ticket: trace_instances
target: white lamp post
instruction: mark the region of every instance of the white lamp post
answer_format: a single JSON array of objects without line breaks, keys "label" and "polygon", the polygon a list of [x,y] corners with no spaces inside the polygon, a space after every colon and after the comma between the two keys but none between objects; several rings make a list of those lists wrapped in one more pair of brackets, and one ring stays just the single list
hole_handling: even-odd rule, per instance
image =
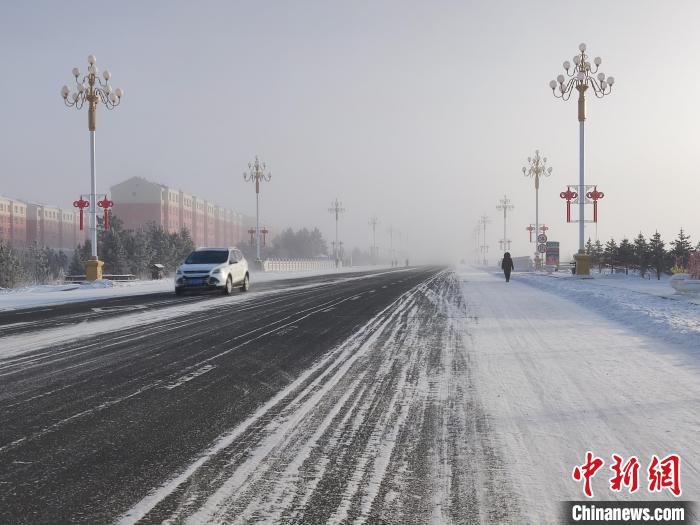
[{"label": "white lamp post", "polygon": [[555,97],[565,100],[569,99],[574,89],[578,90],[579,150],[579,252],[575,255],[577,275],[590,275],[588,258],[585,252],[585,234],[584,230],[585,222],[585,215],[584,208],[585,204],[584,165],[584,138],[585,106],[585,92],[590,88],[598,99],[610,94],[615,78],[610,76],[606,77],[604,73],[598,71],[603,59],[595,56],[592,66],[586,53],[586,44],[582,43],[579,46],[579,54],[573,57],[573,65],[567,60],[562,63],[567,75],[559,74],[557,79],[550,81],[549,85]]},{"label": "white lamp post", "polygon": [[334,253],[335,263],[336,267],[339,267],[340,251],[340,245],[338,237],[338,230],[339,214],[345,212],[345,210],[342,206],[342,203],[336,198],[334,202],[331,203],[331,208],[329,208],[329,212],[335,214],[335,234]]},{"label": "white lamp post", "polygon": [[[522,171],[525,177],[534,177],[536,198],[536,221],[535,226],[536,238],[536,247],[539,245],[537,241],[537,237],[539,234],[539,203],[538,194],[540,177],[546,177],[551,176],[552,168],[546,166],[547,158],[540,156],[539,150],[535,150],[535,157],[528,157],[528,167],[522,167]],[[539,268],[540,264],[540,255],[538,249],[536,248],[535,254],[535,269]]]},{"label": "white lamp post", "polygon": [[499,200],[499,205],[495,206],[499,210],[503,210],[503,234],[502,247],[503,251],[508,251],[510,248],[510,242],[507,238],[507,212],[513,209],[515,205],[511,204],[511,201],[505,194],[504,197]]},{"label": "white lamp post", "polygon": [[256,198],[256,263],[261,264],[260,247],[259,207],[260,181],[270,181],[271,177],[271,173],[265,173],[266,168],[266,164],[260,162],[257,155],[254,162],[249,164],[249,172],[243,174],[245,181],[255,182]]},{"label": "white lamp post", "polygon": [[71,70],[76,82],[76,91],[72,93],[65,84],[60,91],[66,105],[80,110],[87,101],[88,107],[88,123],[90,135],[91,173],[90,211],[91,247],[91,258],[86,264],[86,279],[92,281],[101,279],[103,262],[98,260],[97,253],[97,205],[95,147],[96,115],[97,106],[101,102],[109,111],[119,105],[124,94],[121,88],[113,89],[109,82],[112,74],[106,68],[102,74],[103,79],[99,77],[95,55],[88,55],[88,73],[81,78],[81,72],[77,67]]}]

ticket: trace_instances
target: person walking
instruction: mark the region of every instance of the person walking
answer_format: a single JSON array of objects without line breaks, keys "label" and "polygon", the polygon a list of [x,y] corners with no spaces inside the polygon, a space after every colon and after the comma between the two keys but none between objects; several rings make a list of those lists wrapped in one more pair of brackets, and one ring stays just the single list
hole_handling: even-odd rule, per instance
[{"label": "person walking", "polygon": [[511,271],[514,270],[514,266],[513,261],[509,252],[505,252],[502,262],[501,266],[504,272],[505,278],[508,283],[510,279]]}]

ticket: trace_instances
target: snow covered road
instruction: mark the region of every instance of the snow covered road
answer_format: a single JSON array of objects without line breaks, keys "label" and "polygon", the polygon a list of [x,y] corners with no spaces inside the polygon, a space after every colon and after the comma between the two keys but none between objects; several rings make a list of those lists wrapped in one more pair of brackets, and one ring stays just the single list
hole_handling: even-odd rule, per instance
[{"label": "snow covered road", "polygon": [[[483,524],[558,523],[559,502],[584,498],[570,474],[589,450],[609,461],[611,453],[639,457],[644,469],[650,456],[677,453],[682,457],[683,500],[698,500],[700,435],[700,363],[697,350],[636,329],[642,309],[622,311],[626,301],[617,302],[618,315],[610,319],[581,298],[585,290],[577,288],[576,302],[544,280],[516,278],[510,282],[477,270],[448,271],[432,268],[385,272],[238,297],[155,307],[152,320],[134,324],[135,312],[93,322],[123,324],[96,345],[67,339],[60,325],[40,330],[41,338],[55,334],[62,341],[0,360],[0,522],[37,523],[64,521],[91,523],[258,523]],[[672,499],[668,492],[648,494],[642,470],[640,491],[633,495],[610,492],[607,472],[592,480],[597,500]],[[34,337],[23,330],[0,338],[0,342]]]}]

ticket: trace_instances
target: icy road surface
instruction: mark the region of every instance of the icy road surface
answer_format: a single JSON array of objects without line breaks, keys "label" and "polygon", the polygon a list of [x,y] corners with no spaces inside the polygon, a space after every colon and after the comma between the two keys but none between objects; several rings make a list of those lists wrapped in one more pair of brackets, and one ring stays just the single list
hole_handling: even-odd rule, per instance
[{"label": "icy road surface", "polygon": [[[82,334],[92,334],[103,325],[113,328],[97,345],[71,340],[66,328],[80,312],[65,312],[66,319],[41,330],[39,338],[23,328],[0,340],[32,343],[32,350],[7,352],[0,365],[0,522],[23,523],[81,522],[88,523],[357,523],[386,524],[557,523],[559,501],[583,498],[580,486],[571,480],[571,472],[589,449],[609,461],[610,453],[639,457],[644,469],[651,455],[681,454],[683,500],[698,500],[700,376],[698,349],[665,342],[663,333],[640,335],[632,313],[609,320],[587,302],[576,303],[560,291],[553,294],[535,280],[506,282],[480,271],[453,271],[428,268],[376,273],[348,279],[301,282],[291,288],[156,308],[145,321],[133,312],[79,324]],[[609,492],[606,472],[592,482],[597,499],[670,499],[669,493],[647,494],[642,471],[642,490],[633,496]],[[53,333],[59,343],[46,343]]]}]

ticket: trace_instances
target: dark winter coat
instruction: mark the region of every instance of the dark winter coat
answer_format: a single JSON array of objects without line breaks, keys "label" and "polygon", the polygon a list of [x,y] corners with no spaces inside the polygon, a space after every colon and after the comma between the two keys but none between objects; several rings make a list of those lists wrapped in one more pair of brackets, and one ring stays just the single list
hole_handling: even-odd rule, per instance
[{"label": "dark winter coat", "polygon": [[510,273],[513,269],[514,271],[514,266],[512,258],[508,257],[504,257],[502,261],[501,267],[505,273]]}]

